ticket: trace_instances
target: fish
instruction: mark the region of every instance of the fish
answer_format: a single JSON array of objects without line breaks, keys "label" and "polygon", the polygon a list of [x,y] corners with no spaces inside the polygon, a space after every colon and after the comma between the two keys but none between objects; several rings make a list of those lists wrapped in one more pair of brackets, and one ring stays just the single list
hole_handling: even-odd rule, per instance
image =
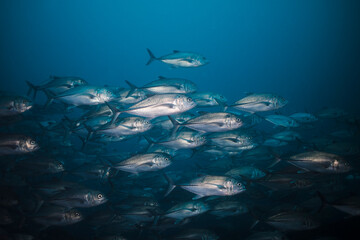
[{"label": "fish", "polygon": [[7,95],[0,95],[0,117],[7,117],[17,115],[25,112],[29,110],[33,107],[33,102],[29,99],[25,97],[21,96],[18,96],[10,94],[5,94]]},{"label": "fish", "polygon": [[269,93],[253,93],[235,102],[231,107],[233,107],[240,110],[252,113],[259,112],[275,110],[279,109],[287,105],[288,101],[282,97],[278,95]]},{"label": "fish", "polygon": [[73,208],[69,209],[64,207],[58,206],[53,206],[48,205],[50,206],[43,206],[37,214],[30,219],[33,220],[33,221],[46,227],[53,226],[64,226],[74,224],[79,222],[83,220],[84,219],[83,214],[76,209]]},{"label": "fish", "polygon": [[38,90],[42,91],[46,90],[50,91],[54,94],[56,95],[66,91],[72,88],[78,87],[79,86],[83,86],[89,84],[83,78],[77,77],[70,77],[50,76],[48,81],[44,83],[39,85],[35,85],[28,81],[26,81],[26,82],[29,87],[29,89],[27,95],[29,96],[33,90],[34,93],[32,98],[35,99]]},{"label": "fish", "polygon": [[282,115],[268,115],[263,118],[267,121],[270,122],[275,125],[284,127],[288,128],[293,127],[298,127],[301,125],[293,119],[289,117]]},{"label": "fish", "polygon": [[250,134],[234,131],[227,131],[229,132],[225,132],[213,133],[207,136],[207,140],[208,138],[212,144],[219,147],[228,147],[235,148],[238,150],[248,150],[253,148],[257,146],[258,145]]},{"label": "fish", "polygon": [[304,113],[299,112],[292,114],[288,117],[295,119],[294,120],[300,123],[312,123],[318,121],[318,118],[314,115],[310,113]]},{"label": "fish", "polygon": [[218,218],[222,218],[231,216],[235,216],[243,214],[250,212],[249,211],[248,207],[244,204],[240,202],[236,201],[222,201],[213,206],[211,210],[210,209],[210,214],[217,216]]},{"label": "fish", "polygon": [[301,153],[291,156],[288,162],[298,167],[306,170],[311,171],[322,173],[342,173],[350,171],[351,168],[349,163],[339,156],[335,154],[317,151],[307,152]]},{"label": "fish", "polygon": [[40,147],[38,143],[31,137],[25,135],[11,134],[4,134],[0,135],[0,156],[9,155],[25,154],[30,153],[37,151]]},{"label": "fish", "polygon": [[180,203],[172,207],[168,210],[165,212],[164,217],[173,218],[177,220],[176,224],[177,223],[185,219],[186,218],[193,217],[202,214],[206,212],[210,209],[209,205],[203,202],[199,201],[191,201],[189,202]]},{"label": "fish", "polygon": [[285,231],[298,231],[309,230],[314,229],[320,226],[320,223],[315,220],[315,219],[308,214],[303,212],[289,211],[283,211],[268,217],[265,221],[268,224],[280,230]]},{"label": "fish", "polygon": [[150,144],[149,149],[154,144],[165,146],[165,147],[178,150],[179,149],[189,149],[198,147],[203,145],[206,143],[206,139],[203,135],[203,134],[196,131],[190,130],[182,130],[178,132],[177,132],[175,136],[174,137],[170,136],[169,138],[164,139],[157,142],[153,142],[150,138],[146,138]]},{"label": "fish", "polygon": [[193,67],[197,67],[205,65],[209,63],[209,61],[203,56],[199,54],[190,52],[183,52],[176,50],[172,51],[174,52],[157,58],[149,49],[147,49],[148,55],[149,53],[150,58],[146,65],[148,65],[154,61],[155,60],[157,60],[163,62],[172,66],[173,67],[182,67],[186,68]]},{"label": "fish", "polygon": [[47,201],[49,203],[69,208],[87,208],[100,205],[105,203],[109,200],[105,197],[105,195],[99,191],[90,189],[82,188],[84,189],[67,189],[55,195],[50,197]]},{"label": "fish", "polygon": [[206,175],[192,180],[187,183],[180,184],[176,186],[169,177],[165,173],[165,176],[169,183],[169,188],[165,196],[166,196],[177,186],[178,186],[186,190],[197,195],[192,199],[194,200],[205,197],[210,196],[229,196],[238,194],[244,192],[246,189],[244,184],[230,177],[224,176],[220,176]]},{"label": "fish", "polygon": [[105,87],[101,87],[85,85],[74,88],[68,90],[59,94],[55,95],[48,91],[45,91],[48,97],[48,101],[46,104],[47,107],[55,99],[67,104],[75,106],[90,105],[94,105],[103,104],[112,100],[116,98],[116,95],[112,91]]},{"label": "fish", "polygon": [[152,171],[156,171],[164,168],[170,165],[171,163],[171,156],[164,153],[145,153],[143,154],[138,154],[125,160],[115,164],[113,164],[113,168],[123,171],[129,172],[135,174],[142,172]]},{"label": "fish", "polygon": [[133,84],[131,82],[127,81],[126,82],[130,87],[131,89],[129,93],[130,94],[134,91],[139,89],[145,91],[149,94],[168,94],[172,93],[173,94],[177,93],[186,94],[196,92],[197,88],[196,84],[193,82],[189,80],[180,78],[167,78],[159,75],[158,80],[156,80],[149,83],[148,83],[142,87],[137,87]]},{"label": "fish", "polygon": [[223,132],[233,130],[239,128],[243,125],[243,121],[238,117],[230,113],[217,112],[213,113],[205,113],[197,117],[195,117],[185,122],[180,124],[176,120],[169,117],[175,126],[184,126],[200,132]]},{"label": "fish", "polygon": [[243,178],[253,180],[258,180],[264,178],[267,174],[267,173],[255,167],[249,166],[244,166],[242,167],[234,168],[225,173],[226,176],[229,176],[235,178]]},{"label": "fish", "polygon": [[317,195],[318,195],[322,203],[321,208],[319,209],[319,213],[325,205],[328,205],[333,207],[343,212],[352,216],[359,216],[360,214],[360,197],[358,196],[343,197],[337,200],[338,201],[331,202],[327,201],[323,195],[318,191],[317,190]]},{"label": "fish", "polygon": [[227,106],[226,101],[227,103],[227,98],[221,94],[209,92],[198,92],[194,93],[188,94],[195,102],[197,107],[205,107],[220,106],[225,108]]}]

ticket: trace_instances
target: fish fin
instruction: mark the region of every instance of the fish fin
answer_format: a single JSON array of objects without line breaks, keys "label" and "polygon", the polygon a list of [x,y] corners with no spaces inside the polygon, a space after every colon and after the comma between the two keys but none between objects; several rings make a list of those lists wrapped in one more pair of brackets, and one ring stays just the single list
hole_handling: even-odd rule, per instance
[{"label": "fish fin", "polygon": [[158,59],[158,57],[157,59],[153,53],[152,53],[150,49],[147,48],[147,51],[150,57],[150,58],[146,64],[147,65],[148,65],[153,61]]},{"label": "fish fin", "polygon": [[218,105],[222,107],[224,112],[227,110],[228,106],[226,103],[222,102],[215,98],[214,100],[216,101]]},{"label": "fish fin", "polygon": [[173,139],[174,138],[176,133],[181,125],[180,124],[180,123],[175,120],[172,116],[168,115],[169,120],[171,121],[174,127],[173,126],[172,132],[170,136],[170,139]]},{"label": "fish fin", "polygon": [[83,141],[82,150],[84,150],[88,142],[94,134],[97,131],[93,129],[87,125],[88,124],[83,123],[84,127],[87,129],[88,133],[88,134],[85,140]]},{"label": "fish fin", "polygon": [[159,80],[164,79],[166,79],[166,77],[162,76],[158,76],[158,78]]},{"label": "fish fin", "polygon": [[40,88],[36,86],[31,83],[32,82],[26,81],[26,82],[29,87],[29,91],[28,89],[27,96],[29,96],[33,90],[34,92],[32,99],[35,99],[37,92],[39,89]]},{"label": "fish fin", "polygon": [[126,98],[127,98],[132,95],[137,88],[136,86],[127,80],[124,81],[129,85],[130,89],[127,95],[126,94]]},{"label": "fish fin", "polygon": [[173,53],[179,53],[181,51],[177,50],[173,50]]},{"label": "fish fin", "polygon": [[112,118],[112,119],[109,124],[110,125],[111,125],[116,121],[118,117],[121,113],[121,111],[120,111],[115,107],[111,105],[107,102],[105,102],[105,103],[111,111],[113,115]]},{"label": "fish fin", "polygon": [[48,99],[45,105],[43,106],[46,108],[52,103],[55,98],[55,95],[49,91],[48,90],[44,90],[44,92],[48,98]]},{"label": "fish fin", "polygon": [[164,196],[165,197],[169,195],[175,188],[176,186],[170,177],[164,172],[163,173],[163,174],[165,178],[169,185],[168,189]]},{"label": "fish fin", "polygon": [[149,137],[145,135],[143,135],[143,136],[148,143],[148,145],[146,149],[145,148],[145,152],[146,152],[155,144],[153,140]]}]

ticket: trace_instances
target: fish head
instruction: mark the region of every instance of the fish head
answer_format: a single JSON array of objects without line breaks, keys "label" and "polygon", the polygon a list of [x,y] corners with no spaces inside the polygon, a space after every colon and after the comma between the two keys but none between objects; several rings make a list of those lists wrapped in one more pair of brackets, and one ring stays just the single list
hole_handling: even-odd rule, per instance
[{"label": "fish head", "polygon": [[152,126],[151,122],[145,119],[141,118],[140,118],[136,120],[135,120],[134,124],[136,128],[146,131],[152,128]]},{"label": "fish head", "polygon": [[89,196],[90,200],[89,198],[90,201],[93,205],[94,206],[100,205],[108,201],[108,200],[103,193],[102,193],[98,191],[91,191],[88,196]]},{"label": "fish head", "polygon": [[13,105],[14,110],[20,113],[22,113],[32,108],[33,104],[33,102],[31,100],[24,97],[22,97],[14,100]]},{"label": "fish head", "polygon": [[57,160],[54,160],[50,162],[50,169],[51,169],[53,173],[57,173],[65,171],[65,169],[63,163]]},{"label": "fish head", "polygon": [[196,66],[200,66],[205,65],[209,63],[209,60],[204,57],[205,56],[198,55],[192,59],[192,65],[196,67]]},{"label": "fish head", "polygon": [[72,223],[81,222],[79,221],[83,220],[83,215],[76,209],[72,209],[68,210],[65,214],[65,218],[68,223]]},{"label": "fish head", "polygon": [[288,102],[289,101],[284,98],[280,96],[276,96],[273,100],[273,105],[274,103],[275,108],[278,108],[276,109],[284,107]]},{"label": "fish head", "polygon": [[347,172],[351,170],[351,167],[349,163],[343,159],[341,158],[335,158],[332,162],[330,168],[336,171],[337,172],[342,173]]},{"label": "fish head", "polygon": [[196,84],[191,82],[187,82],[183,84],[182,89],[182,91],[183,89],[185,93],[191,93],[196,92],[197,88]]},{"label": "fish head", "polygon": [[99,102],[106,102],[110,101],[115,98],[116,98],[116,94],[114,92],[107,88],[100,88],[98,89],[97,89],[96,93],[97,99],[98,97]]},{"label": "fish head", "polygon": [[235,115],[231,114],[227,114],[225,117],[225,122],[228,128],[235,129],[241,127],[243,124],[243,122],[241,118]]},{"label": "fish head", "polygon": [[158,154],[154,156],[153,162],[155,165],[155,166],[163,168],[169,166],[171,163],[171,159],[170,155],[166,154]]},{"label": "fish head", "polygon": [[177,105],[179,109],[183,111],[186,111],[191,109],[195,107],[196,105],[195,101],[190,97],[183,95],[178,95],[175,97],[174,104],[176,107]]},{"label": "fish head", "polygon": [[27,152],[31,152],[35,151],[39,149],[39,146],[37,142],[33,139],[29,137],[26,137],[20,141],[20,149],[23,151]]},{"label": "fish head", "polygon": [[205,212],[209,210],[210,210],[210,206],[207,204],[203,202],[195,202],[193,205],[193,213],[198,214],[204,213]]},{"label": "fish head", "polygon": [[245,186],[240,182],[232,178],[227,178],[224,183],[224,186],[226,190],[226,195],[233,195],[238,194],[246,190]]}]

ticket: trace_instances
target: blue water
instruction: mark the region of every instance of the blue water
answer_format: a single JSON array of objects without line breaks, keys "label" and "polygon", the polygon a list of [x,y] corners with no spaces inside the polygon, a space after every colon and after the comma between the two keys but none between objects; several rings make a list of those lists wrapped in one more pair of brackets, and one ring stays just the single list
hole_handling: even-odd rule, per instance
[{"label": "blue water", "polygon": [[[140,87],[160,76],[186,78],[196,83],[199,90],[220,93],[227,97],[229,104],[252,92],[269,92],[279,94],[289,101],[288,105],[280,111],[283,115],[301,111],[316,112],[324,107],[338,107],[350,113],[360,114],[360,1],[356,0],[255,0],[251,1],[229,0],[172,0],[155,1],[137,0],[97,0],[1,0],[0,8],[0,90],[26,94],[27,90],[26,80],[38,84],[48,79],[49,75],[82,77],[92,85],[104,85],[128,87],[123,80],[128,80]],[[211,63],[198,68],[171,68],[165,64],[155,60],[150,66],[145,65],[149,58],[146,48],[150,48],[157,57],[170,53],[174,50],[197,52],[206,57]],[[236,223],[224,220],[223,225],[227,224],[232,231],[237,228]],[[41,93],[37,99],[38,103],[44,103],[46,97]],[[216,220],[211,226],[216,229]]]},{"label": "blue water", "polygon": [[[291,104],[301,110],[316,110],[325,106],[337,106],[350,110],[354,110],[353,102],[359,102],[360,74],[359,62],[360,42],[360,5],[358,1],[343,1],[329,0],[307,1],[187,1],[71,1],[39,0],[33,1],[13,0],[0,2],[1,57],[0,88],[25,93],[24,79],[37,83],[46,80],[49,75],[69,75],[80,76],[94,84],[104,84],[125,86],[125,79],[140,85],[155,79],[159,75],[188,78],[197,83],[200,89],[220,92],[233,101],[237,100],[247,92],[275,92],[287,98]],[[150,48],[158,57],[175,50],[200,52],[212,62],[203,68],[193,69],[171,69],[167,66],[158,62],[145,67],[148,57],[145,48]]]}]

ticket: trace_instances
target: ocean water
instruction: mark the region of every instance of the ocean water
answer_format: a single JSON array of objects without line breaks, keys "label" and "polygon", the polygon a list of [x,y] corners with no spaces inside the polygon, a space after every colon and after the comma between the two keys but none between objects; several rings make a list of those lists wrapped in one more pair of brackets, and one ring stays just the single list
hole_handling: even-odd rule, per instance
[{"label": "ocean water", "polygon": [[[89,1],[71,0],[1,0],[0,5],[0,90],[26,96],[28,89],[27,81],[37,85],[53,76],[77,76],[96,86],[109,86],[129,88],[125,79],[139,87],[155,80],[160,76],[189,79],[197,85],[198,91],[219,93],[225,96],[229,105],[251,93],[273,93],[281,96],[289,102],[275,113],[283,115],[304,112],[317,115],[319,111],[328,108],[343,109],[347,115],[340,119],[321,119],[309,129],[303,128],[296,129],[306,139],[280,148],[283,157],[310,150],[326,151],[342,155],[353,167],[351,173],[320,176],[320,180],[329,178],[347,189],[335,193],[339,196],[359,195],[357,180],[346,182],[350,175],[355,179],[358,173],[359,148],[360,58],[360,2],[355,0],[342,1],[336,0],[255,0],[251,1],[183,0],[164,1],[124,0]],[[313,189],[302,192],[295,198],[293,190],[286,191],[285,197],[242,197],[238,194],[236,199],[245,201],[253,213],[245,215],[217,218],[208,213],[189,219],[189,223],[182,223],[169,231],[161,225],[154,230],[141,221],[117,232],[129,239],[173,239],[179,231],[197,228],[213,231],[221,239],[244,239],[255,232],[280,230],[261,222],[264,215],[269,214],[266,208],[306,209],[307,213],[316,214],[320,204],[306,204],[314,198],[318,200],[316,191],[323,192],[332,201],[331,191],[316,180]],[[9,232],[8,239],[15,239],[13,233],[28,233],[38,239],[90,239],[111,234],[116,230],[99,229],[84,223],[87,217],[105,206],[83,209],[86,216],[82,222],[67,226],[53,226],[43,229],[30,220],[35,214],[13,208],[10,213],[17,219],[26,219],[24,225],[17,220],[13,224],[0,226],[2,231]],[[27,194],[23,194],[22,187],[8,185],[22,200],[35,193],[30,187],[42,182],[57,179],[79,183],[88,187],[92,186],[110,196],[106,206],[113,210],[121,194],[125,195],[132,189],[131,184],[141,181],[141,174],[136,181],[123,172],[121,176],[113,179],[114,186],[94,180],[88,181],[70,175],[44,175],[33,181],[28,176],[22,177],[25,182]],[[327,206],[321,213],[321,219],[332,219],[321,223],[315,230],[290,232],[281,230],[290,239],[314,239],[331,236],[340,239],[349,238],[359,224],[358,216],[351,218]],[[210,62],[202,67],[189,68],[173,67],[157,60],[146,66],[149,58],[147,47],[158,57],[171,53],[175,50],[198,53],[206,57]],[[304,143],[318,137],[328,137],[331,131],[351,129],[351,136],[345,139],[339,138],[333,141],[350,143],[351,147],[344,149],[313,148]],[[112,143],[99,155],[116,154],[122,157],[144,151],[146,143],[145,139],[137,138],[126,142]],[[201,164],[207,158],[202,156],[195,157],[189,154],[184,161],[170,168],[174,171],[192,172],[199,176],[203,174],[222,175],[233,166],[216,171],[206,166],[200,169],[193,164],[196,160]],[[166,185],[162,183],[162,190],[153,190],[163,212],[178,203],[192,200],[193,194],[177,188],[165,199]],[[55,144],[42,148],[42,155],[60,156],[69,172],[79,165],[71,156],[54,152],[61,147]],[[275,127],[267,122],[252,128],[261,139],[259,145],[271,134],[288,128]],[[16,128],[20,121],[0,128],[3,134],[16,133],[27,134],[36,138],[40,135],[25,128]],[[74,118],[79,115],[77,111],[67,112],[61,109],[54,118],[42,112],[43,120],[59,119],[64,115]],[[46,95],[40,92],[35,101],[37,105],[24,117],[28,120],[33,119],[31,113],[46,103]],[[267,194],[277,190],[252,185],[247,181],[248,188]],[[74,154],[81,152],[81,140],[72,136]],[[11,175],[15,171],[6,163],[1,167]],[[149,175],[151,188],[159,186],[155,180],[155,176]],[[260,224],[251,229],[255,214],[260,218]],[[270,171],[267,165],[255,162],[254,166]],[[273,171],[287,171],[287,167],[282,165]],[[17,161],[18,157],[9,156]],[[3,179],[10,175],[3,174]],[[242,155],[237,158],[241,162]]]}]

